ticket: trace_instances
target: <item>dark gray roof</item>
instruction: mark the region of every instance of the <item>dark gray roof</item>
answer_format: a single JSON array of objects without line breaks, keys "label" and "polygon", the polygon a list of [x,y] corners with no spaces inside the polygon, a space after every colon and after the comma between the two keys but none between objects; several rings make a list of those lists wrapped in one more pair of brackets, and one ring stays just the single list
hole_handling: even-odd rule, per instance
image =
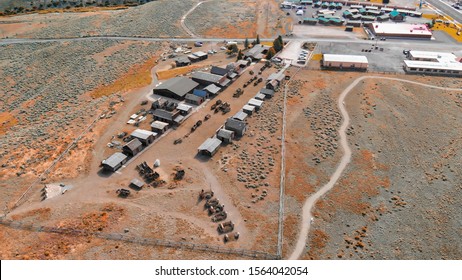
[{"label": "dark gray roof", "polygon": [[155,90],[168,90],[172,92],[181,97],[185,96],[188,92],[190,92],[199,85],[198,83],[188,78],[184,77],[176,77],[168,80],[164,82],[155,88]]},{"label": "dark gray roof", "polygon": [[222,76],[217,75],[209,73],[198,71],[197,71],[192,74],[192,78],[213,83],[219,83],[219,82],[222,77]]},{"label": "dark gray roof", "polygon": [[142,143],[136,138],[133,139],[124,146],[128,148],[132,151],[136,150],[137,149],[142,146]]},{"label": "dark gray roof", "polygon": [[177,57],[175,60],[176,62],[181,63],[190,63],[190,61],[187,56],[179,56],[181,57]]},{"label": "dark gray roof", "polygon": [[203,100],[203,98],[199,96],[191,94],[187,94],[185,98],[188,100],[194,101],[198,102]]},{"label": "dark gray roof", "polygon": [[226,121],[225,125],[226,129],[236,131],[242,131],[246,126],[247,125],[243,122],[235,119],[230,118]]},{"label": "dark gray roof", "polygon": [[173,120],[173,116],[174,116],[173,112],[171,112],[161,109],[157,109],[153,112],[153,116],[168,120]]},{"label": "dark gray roof", "polygon": [[108,158],[102,162],[103,164],[111,167],[114,168],[118,165],[122,163],[123,161],[127,159],[127,157],[125,154],[118,152],[116,152]]},{"label": "dark gray roof", "polygon": [[231,139],[234,133],[233,131],[228,130],[224,129],[220,129],[217,134],[217,136],[223,138],[227,139]]},{"label": "dark gray roof", "polygon": [[265,88],[262,88],[259,92],[265,95],[268,95],[273,96],[274,94],[274,90],[269,89]]},{"label": "dark gray roof", "polygon": [[229,70],[227,70],[227,69],[215,66],[212,66],[211,71],[212,74],[221,75],[219,76],[224,76],[228,74]]}]

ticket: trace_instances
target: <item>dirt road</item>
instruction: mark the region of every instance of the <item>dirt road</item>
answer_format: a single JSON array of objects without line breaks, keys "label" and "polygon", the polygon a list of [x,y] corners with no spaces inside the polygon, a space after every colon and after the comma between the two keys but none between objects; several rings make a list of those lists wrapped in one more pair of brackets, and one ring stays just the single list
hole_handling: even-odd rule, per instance
[{"label": "dirt road", "polygon": [[181,26],[184,30],[187,33],[192,37],[199,37],[193,33],[187,26],[185,23],[185,21],[186,17],[190,14],[199,6],[203,3],[211,0],[205,0],[207,1],[202,1],[193,6],[190,10],[183,15],[180,21]]},{"label": "dirt road", "polygon": [[338,106],[343,118],[343,122],[339,130],[340,139],[340,143],[344,152],[340,163],[335,171],[330,178],[329,182],[322,187],[305,201],[303,208],[302,219],[302,227],[300,231],[300,234],[295,247],[289,258],[290,260],[299,259],[305,249],[310,227],[313,217],[311,212],[317,200],[331,189],[332,189],[342,174],[351,159],[351,155],[352,153],[347,140],[345,132],[350,122],[350,118],[345,107],[344,101],[349,92],[360,82],[366,79],[383,79],[408,83],[419,85],[424,87],[452,91],[462,91],[462,89],[440,87],[403,79],[374,76],[362,76],[351,83],[340,95],[338,101]]}]

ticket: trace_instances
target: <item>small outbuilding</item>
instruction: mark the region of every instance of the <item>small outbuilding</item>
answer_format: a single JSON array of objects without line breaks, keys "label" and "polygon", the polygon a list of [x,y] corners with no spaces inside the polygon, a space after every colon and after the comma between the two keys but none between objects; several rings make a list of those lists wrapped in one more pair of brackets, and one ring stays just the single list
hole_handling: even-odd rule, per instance
[{"label": "small outbuilding", "polygon": [[204,90],[208,92],[210,96],[211,95],[216,95],[220,92],[221,88],[213,84],[211,84],[204,88]]},{"label": "small outbuilding", "polygon": [[396,10],[395,10],[391,12],[390,11],[389,16],[392,21],[399,22],[403,22],[405,18],[405,16],[401,13]]},{"label": "small outbuilding", "polygon": [[180,56],[175,59],[175,63],[176,67],[180,67],[187,66],[191,64],[191,62],[187,56]]},{"label": "small outbuilding", "polygon": [[368,60],[366,56],[352,55],[328,54],[323,54],[323,59],[321,60],[321,64],[323,68],[336,69],[341,69],[359,70],[366,71],[368,66]]},{"label": "small outbuilding", "polygon": [[116,152],[108,158],[102,161],[102,163],[103,169],[109,171],[114,172],[120,168],[122,167],[122,165],[126,163],[128,158],[125,154],[118,152]]},{"label": "small outbuilding", "polygon": [[155,121],[151,123],[151,129],[152,131],[157,133],[160,134],[164,133],[169,128],[169,124],[165,122],[157,121]]},{"label": "small outbuilding", "polygon": [[203,90],[195,89],[193,92],[193,94],[201,97],[205,100],[205,99],[209,98],[209,95],[207,91]]},{"label": "small outbuilding", "polygon": [[191,104],[198,105],[202,104],[204,100],[204,98],[193,94],[187,94],[185,100],[186,102]]},{"label": "small outbuilding", "polygon": [[142,181],[138,179],[134,178],[133,181],[132,179],[129,186],[134,189],[136,190],[140,190],[144,187],[145,183]]},{"label": "small outbuilding", "polygon": [[154,120],[164,122],[168,122],[166,123],[172,124],[174,119],[181,113],[177,110],[171,111],[167,111],[163,109],[156,109],[155,111],[154,109],[153,116]]},{"label": "small outbuilding", "polygon": [[198,149],[198,153],[204,155],[212,157],[218,150],[222,142],[222,141],[217,138],[208,138],[205,142],[201,144],[201,145]]},{"label": "small outbuilding", "polygon": [[141,129],[137,129],[131,133],[130,136],[134,138],[137,138],[143,145],[147,146],[154,142],[155,138],[157,138],[157,133],[150,131]]},{"label": "small outbuilding", "polygon": [[231,143],[232,143],[232,139],[234,138],[234,132],[230,130],[222,129],[220,129],[217,133],[217,138],[224,143],[228,144]]},{"label": "small outbuilding", "polygon": [[244,121],[248,116],[248,114],[241,110],[242,111],[237,112],[232,118],[240,121]]},{"label": "small outbuilding", "polygon": [[264,102],[253,98],[249,100],[247,104],[251,106],[254,106],[257,111],[260,110],[263,105]]},{"label": "small outbuilding", "polygon": [[143,148],[143,144],[138,140],[140,139],[134,138],[122,147],[122,149],[123,153],[129,156],[134,156],[140,152]]},{"label": "small outbuilding", "polygon": [[225,129],[228,130],[234,131],[236,136],[241,137],[245,134],[246,128],[246,123],[242,121],[237,120],[232,118],[228,118],[225,124]]},{"label": "small outbuilding", "polygon": [[180,112],[180,114],[185,116],[186,115],[187,115],[192,112],[192,106],[187,105],[182,103],[178,104],[178,105],[176,109]]},{"label": "small outbuilding", "polygon": [[255,99],[263,101],[265,99],[265,95],[261,93],[257,93],[254,98]]},{"label": "small outbuilding", "polygon": [[266,98],[272,98],[274,95],[274,90],[265,88],[264,88],[260,90],[259,93],[265,95]]},{"label": "small outbuilding", "polygon": [[199,61],[206,60],[208,58],[208,54],[202,51],[198,51],[196,52],[195,52],[191,55],[194,55]]},{"label": "small outbuilding", "polygon": [[248,115],[252,115],[255,111],[255,107],[247,104],[243,106],[242,111]]}]

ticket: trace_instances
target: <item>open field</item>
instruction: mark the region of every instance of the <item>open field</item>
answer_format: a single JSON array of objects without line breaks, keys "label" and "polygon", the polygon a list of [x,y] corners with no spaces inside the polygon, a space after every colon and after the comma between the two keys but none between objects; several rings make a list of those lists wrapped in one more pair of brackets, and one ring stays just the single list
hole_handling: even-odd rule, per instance
[{"label": "open field", "polygon": [[[116,106],[119,101],[119,96],[107,97],[105,95],[117,93],[121,94],[130,89],[147,85],[151,83],[150,68],[161,46],[157,43],[128,42],[119,44],[112,42],[95,41],[82,43],[61,43],[27,44],[19,46],[1,46],[3,55],[0,65],[2,76],[0,95],[4,101],[1,105],[2,127],[0,142],[2,149],[1,158],[2,194],[2,203],[9,201],[24,189],[26,182],[42,173],[61,152],[103,111]],[[86,169],[85,165],[92,151],[84,148],[92,146],[96,136],[91,133],[81,141],[79,151],[71,151],[73,164],[62,170],[62,174],[57,176],[72,177]],[[149,67],[148,78],[143,73],[144,67]]]},{"label": "open field", "polygon": [[0,33],[2,37],[17,38],[58,38],[105,35],[126,36],[140,36],[157,37],[166,36],[171,37],[188,35],[180,28],[180,19],[184,13],[190,9],[197,1],[193,0],[184,1],[182,0],[161,0],[123,10],[113,11],[102,11],[83,13],[57,13],[40,15],[32,14],[24,15],[13,17],[4,17],[0,26]]},{"label": "open field", "polygon": [[[378,80],[365,80],[347,98],[346,105],[353,122],[347,133],[350,144],[354,149],[352,161],[339,181],[330,192],[318,202],[314,211],[315,220],[311,230],[305,258],[324,259],[336,258],[359,259],[460,259],[461,238],[457,223],[460,219],[457,205],[461,204],[460,187],[462,178],[458,172],[457,150],[461,149],[459,136],[461,112],[460,93],[436,90],[399,82],[382,82]],[[305,196],[327,181],[318,179],[327,167],[311,168],[313,154],[302,155],[303,162],[308,162],[307,173],[296,176],[300,190]],[[456,79],[407,76],[404,78],[434,85],[461,88],[461,82]],[[314,141],[326,147],[321,141],[326,136],[316,139],[316,130],[298,137],[297,149],[312,148],[312,144],[305,145],[306,141]],[[313,125],[320,116],[319,111],[331,111],[324,105],[305,111],[307,125]],[[345,78],[341,78],[342,73],[329,73],[347,85],[352,81],[352,73]],[[287,200],[294,202],[290,195],[293,183],[287,181]],[[288,216],[285,223],[297,221],[297,217]],[[333,168],[339,160],[327,160]],[[295,148],[289,144],[288,153]],[[328,177],[333,172],[326,172]],[[335,85],[328,88],[339,88]],[[290,235],[286,240],[290,243]]]},{"label": "open field", "polygon": [[205,2],[197,8],[187,17],[185,22],[195,34],[202,36],[214,38],[214,37],[235,38],[248,38],[250,40],[258,34],[262,37],[269,38],[286,33],[285,18],[284,14],[275,1],[263,0],[232,0],[230,1],[211,1]]}]

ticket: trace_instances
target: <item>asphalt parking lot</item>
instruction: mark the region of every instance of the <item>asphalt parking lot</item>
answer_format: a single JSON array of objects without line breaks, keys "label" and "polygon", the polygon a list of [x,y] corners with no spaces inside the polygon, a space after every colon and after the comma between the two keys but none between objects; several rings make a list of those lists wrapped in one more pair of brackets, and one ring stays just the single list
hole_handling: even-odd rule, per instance
[{"label": "asphalt parking lot", "polygon": [[403,66],[403,61],[405,58],[402,48],[386,46],[380,41],[368,41],[363,44],[352,44],[347,47],[343,45],[331,43],[318,43],[318,51],[322,53],[353,55],[363,55],[367,57],[369,62],[369,66],[368,71],[373,72],[385,72],[404,73]]}]

